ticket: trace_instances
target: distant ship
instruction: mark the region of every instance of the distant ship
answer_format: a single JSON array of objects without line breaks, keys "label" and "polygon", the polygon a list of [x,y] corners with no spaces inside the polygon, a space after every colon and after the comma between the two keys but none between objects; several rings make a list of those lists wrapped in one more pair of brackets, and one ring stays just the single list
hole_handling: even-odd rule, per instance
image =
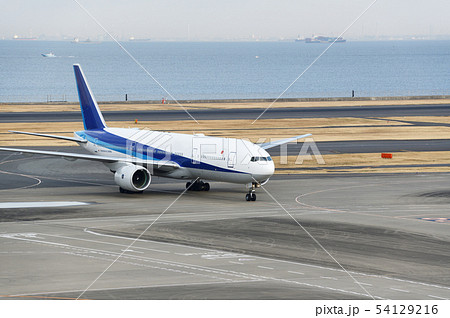
[{"label": "distant ship", "polygon": [[340,37],[336,37],[318,36],[314,36],[311,38],[307,38],[305,39],[305,43],[343,43],[347,41],[344,38]]},{"label": "distant ship", "polygon": [[79,38],[73,38],[75,39],[71,41],[71,43],[80,44],[97,44],[102,42],[99,41],[91,41],[89,38],[83,41],[80,41]]},{"label": "distant ship", "polygon": [[44,57],[55,57],[57,56],[53,53],[51,52],[49,53],[42,53],[40,54]]},{"label": "distant ship", "polygon": [[305,43],[325,43],[324,41],[322,42],[320,40],[315,37],[311,38],[307,38],[305,39]]},{"label": "distant ship", "polygon": [[336,38],[331,38],[334,39],[328,42],[342,43],[346,42],[346,39],[341,38],[343,37],[340,37]]},{"label": "distant ship", "polygon": [[37,40],[37,38],[35,37],[19,37],[18,35],[14,35],[13,38],[13,40],[20,40],[24,41]]},{"label": "distant ship", "polygon": [[148,42],[152,40],[149,38],[139,38],[131,37],[130,36],[129,41],[140,42]]}]

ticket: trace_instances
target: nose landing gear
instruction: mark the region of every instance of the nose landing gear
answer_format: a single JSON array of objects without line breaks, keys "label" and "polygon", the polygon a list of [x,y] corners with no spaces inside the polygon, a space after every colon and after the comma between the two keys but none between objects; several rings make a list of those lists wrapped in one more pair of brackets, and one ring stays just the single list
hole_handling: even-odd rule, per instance
[{"label": "nose landing gear", "polygon": [[248,189],[248,192],[245,197],[246,201],[256,201],[256,193],[255,189],[260,186],[260,184],[255,182],[252,183],[247,185]]},{"label": "nose landing gear", "polygon": [[256,201],[256,194],[253,192],[249,192],[251,193],[247,193],[245,197],[246,201]]}]

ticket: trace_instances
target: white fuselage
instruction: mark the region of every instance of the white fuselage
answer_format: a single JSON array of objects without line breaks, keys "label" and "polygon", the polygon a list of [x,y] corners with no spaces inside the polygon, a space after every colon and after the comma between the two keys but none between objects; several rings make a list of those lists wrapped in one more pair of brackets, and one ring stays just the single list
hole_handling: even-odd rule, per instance
[{"label": "white fuselage", "polygon": [[[274,172],[274,164],[269,154],[263,149],[247,140],[231,138],[209,137],[199,134],[191,135],[147,130],[116,128],[105,128],[102,132],[94,133],[87,131],[77,132],[76,135],[89,141],[82,145],[87,151],[101,156],[134,157],[141,159],[161,160],[179,165],[179,169],[165,170],[154,169],[151,173],[158,176],[182,179],[192,179],[199,178],[207,180],[211,180],[245,184],[255,182],[262,183],[271,177]],[[105,163],[112,171],[116,170],[119,163]]]}]

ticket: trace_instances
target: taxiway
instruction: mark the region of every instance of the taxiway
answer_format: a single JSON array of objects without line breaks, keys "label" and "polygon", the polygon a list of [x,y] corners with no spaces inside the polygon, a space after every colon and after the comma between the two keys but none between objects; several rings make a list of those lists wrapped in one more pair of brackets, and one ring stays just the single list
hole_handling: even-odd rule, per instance
[{"label": "taxiway", "polygon": [[[446,104],[434,105],[421,104],[423,105],[397,105],[375,106],[337,106],[333,107],[271,108],[268,109],[260,119],[301,118],[331,118],[346,117],[367,118],[380,116],[385,117],[412,116],[448,116],[450,112],[450,105]],[[178,110],[151,110],[151,104],[148,111],[106,111],[102,112],[106,121],[134,121],[137,117],[141,121],[161,121],[184,120],[193,120],[186,112]],[[15,122],[59,122],[82,121],[81,112],[35,112],[31,113],[23,112],[2,112],[0,118],[0,123]],[[244,119],[253,120],[259,117],[265,108],[245,108],[243,109],[221,109],[199,110],[189,110],[189,113],[198,120],[223,120]]]},{"label": "taxiway", "polygon": [[[211,192],[188,192],[178,198],[184,189],[184,183],[157,179],[144,194],[120,195],[112,181],[112,174],[100,164],[68,161],[49,158],[2,154],[0,166],[0,248],[1,298],[29,298],[156,299],[450,299],[450,271],[449,232],[450,174],[405,174],[353,176],[291,177],[277,176],[262,189],[258,190],[256,202],[244,202],[245,189],[239,185],[212,183]],[[4,206],[9,202],[40,202],[40,205],[24,207]],[[45,206],[47,202],[62,202],[86,203],[72,206]]]}]

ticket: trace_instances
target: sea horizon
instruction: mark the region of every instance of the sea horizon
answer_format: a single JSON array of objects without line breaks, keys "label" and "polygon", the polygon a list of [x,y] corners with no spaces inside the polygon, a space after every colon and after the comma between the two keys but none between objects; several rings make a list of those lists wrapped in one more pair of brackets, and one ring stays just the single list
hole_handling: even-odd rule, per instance
[{"label": "sea horizon", "polygon": [[[405,41],[350,41],[346,43],[336,43],[311,66],[312,62],[327,48],[329,44],[307,44],[303,42],[284,41],[226,42],[178,42],[136,41],[120,42],[158,82],[149,77],[116,43],[109,41],[87,44],[76,44],[69,41],[36,41],[2,40],[0,44],[0,103],[17,102],[76,101],[77,95],[73,75],[72,64],[81,64],[95,96],[100,101],[121,101],[127,99],[131,101],[162,100],[201,100],[302,98],[357,97],[450,95],[450,72],[447,67],[450,62],[450,41],[421,40]],[[40,54],[53,52],[56,57],[44,57]]]}]

